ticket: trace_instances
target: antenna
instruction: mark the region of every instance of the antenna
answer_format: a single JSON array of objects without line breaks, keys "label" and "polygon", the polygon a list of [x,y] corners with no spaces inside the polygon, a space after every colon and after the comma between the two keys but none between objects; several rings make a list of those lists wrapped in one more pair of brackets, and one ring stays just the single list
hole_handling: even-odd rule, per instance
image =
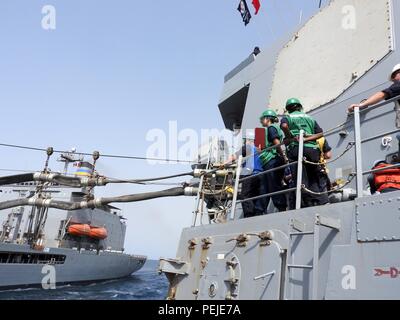
[{"label": "antenna", "polygon": [[73,147],[70,152],[67,152],[61,153],[60,157],[57,160],[60,162],[65,162],[64,170],[64,174],[67,174],[69,164],[71,163],[83,161],[83,156],[78,154],[76,154],[76,149],[77,148]]}]

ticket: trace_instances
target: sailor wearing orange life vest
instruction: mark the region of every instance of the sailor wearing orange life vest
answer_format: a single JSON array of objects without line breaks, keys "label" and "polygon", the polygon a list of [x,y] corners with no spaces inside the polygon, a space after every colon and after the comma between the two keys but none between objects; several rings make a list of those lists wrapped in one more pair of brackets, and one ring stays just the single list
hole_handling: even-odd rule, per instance
[{"label": "sailor wearing orange life vest", "polygon": [[[384,193],[400,190],[400,168],[399,167],[395,168],[391,168],[384,170],[374,172],[368,177],[368,181],[370,185],[371,195],[377,192]],[[387,163],[385,160],[376,161],[372,169],[377,169],[387,167],[392,165]]]}]

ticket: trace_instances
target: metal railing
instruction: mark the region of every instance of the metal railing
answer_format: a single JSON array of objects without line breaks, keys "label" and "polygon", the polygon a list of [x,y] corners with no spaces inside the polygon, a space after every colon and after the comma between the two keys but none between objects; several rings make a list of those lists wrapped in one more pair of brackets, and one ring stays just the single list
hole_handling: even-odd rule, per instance
[{"label": "metal railing", "polygon": [[363,175],[367,175],[368,174],[377,172],[385,170],[390,170],[388,169],[396,168],[400,167],[400,163],[398,163],[396,164],[380,168],[374,169],[368,171],[364,171],[363,174]]},{"label": "metal railing", "polygon": [[[240,173],[241,163],[244,158],[240,157],[240,162],[238,162],[238,170],[236,174],[235,181],[233,204],[231,210],[230,217],[233,221],[236,207],[236,204],[251,201],[286,193],[296,192],[296,204],[295,209],[301,209],[301,192],[303,188],[302,181],[302,168],[304,152],[304,130],[300,130],[299,137],[299,143],[298,160],[293,162],[288,163],[278,167],[272,168],[256,174],[244,178],[240,178]],[[264,194],[258,196],[245,199],[237,200],[238,187],[239,183],[253,178],[255,177],[264,175],[275,171],[284,169],[293,165],[297,165],[297,182],[296,187],[285,189],[282,190]],[[279,144],[264,150],[271,150],[279,147],[283,144]]]},{"label": "metal railing", "polygon": [[293,188],[286,189],[279,191],[274,192],[253,197],[241,200],[238,200],[237,203],[241,203],[251,201],[273,196],[287,193],[297,191],[297,187],[293,187]]},{"label": "metal railing", "polygon": [[368,174],[385,170],[392,168],[396,168],[400,167],[400,163],[387,167],[369,170],[362,172],[362,144],[370,141],[384,136],[393,134],[400,131],[400,129],[392,130],[384,132],[362,140],[361,137],[361,127],[360,114],[377,108],[395,102],[399,101],[400,95],[395,97],[361,110],[358,107],[354,108],[354,117],[355,139],[356,168],[356,175],[357,197],[363,197],[363,176]]},{"label": "metal railing", "polygon": [[240,179],[240,178],[241,167],[243,159],[242,155],[240,155],[237,162],[237,167],[235,179],[234,192],[230,214],[230,219],[233,220],[234,218],[235,211],[237,202],[238,190]]},{"label": "metal railing", "polygon": [[289,167],[298,163],[298,161],[293,161],[295,162],[291,162],[278,167],[272,168],[265,171],[260,172],[256,174],[250,175],[239,179],[239,182],[241,182],[252,179],[253,178],[264,175],[271,172],[279,170],[284,169],[287,167]]},{"label": "metal railing", "polygon": [[356,183],[357,197],[360,197],[359,198],[363,196],[363,186],[362,163],[362,153],[361,132],[361,128],[359,108],[357,106],[354,110],[354,132],[355,146],[356,168]]},{"label": "metal railing", "polygon": [[[392,130],[369,137],[361,140],[361,125],[360,114],[394,102],[400,100],[400,95],[386,101],[361,110],[354,108],[354,119],[348,118],[345,122],[330,129],[324,131],[323,134],[327,134],[342,127],[346,124],[353,122],[354,128],[354,141],[351,141],[345,151],[335,159],[326,163],[335,161],[342,157],[348,151],[353,147],[355,148],[355,158],[356,172],[350,172],[348,181],[339,185],[339,186],[328,191],[318,193],[307,189],[302,183],[303,164],[307,164],[320,165],[320,163],[314,163],[304,158],[304,130],[300,131],[298,143],[299,150],[297,160],[289,163],[254,174],[245,177],[241,176],[242,163],[254,155],[239,156],[236,162],[236,166],[232,202],[231,206],[226,208],[226,211],[230,209],[229,216],[231,220],[235,219],[235,213],[237,205],[246,202],[274,196],[279,194],[296,193],[296,198],[295,209],[301,209],[302,193],[317,194],[327,194],[341,190],[351,183],[354,177],[356,180],[357,197],[363,197],[363,176],[375,172],[400,167],[400,163],[387,167],[362,172],[362,144],[383,136],[400,132],[400,129]],[[289,188],[252,197],[238,200],[238,191],[240,183],[275,171],[295,166],[297,164],[297,176],[296,187]],[[203,185],[204,175],[201,175],[199,190],[196,201],[192,226],[196,225],[197,214],[201,214],[200,222],[202,225],[202,217],[203,213],[200,209],[200,203],[205,200],[201,196],[201,190]],[[269,151],[285,145],[284,142],[267,148],[260,151]],[[207,171],[207,175],[217,172],[220,168]],[[211,168],[208,160],[207,169]]]},{"label": "metal railing", "polygon": [[[204,180],[204,176],[203,174],[200,178],[199,186],[198,191],[195,202],[195,206],[193,212],[193,219],[192,226],[195,226],[196,224],[198,214],[200,213],[200,224],[202,224],[203,212],[203,210],[199,211],[200,205],[202,205],[203,204],[201,200],[201,191],[203,186]],[[210,143],[207,162],[206,169],[206,170],[209,169],[210,165],[211,157],[211,151],[212,147],[211,143],[211,139],[210,138]]]},{"label": "metal railing", "polygon": [[[296,192],[296,210],[301,208],[302,191],[307,191],[302,184],[302,176],[303,164],[306,162],[304,158],[304,131],[301,129],[299,136],[299,142],[298,161],[293,162],[252,175],[244,178],[240,178],[240,170],[235,177],[235,183],[233,204],[231,208],[231,219],[234,219],[236,204],[260,199],[286,193]],[[294,165],[297,164],[297,180],[296,187],[290,188],[245,199],[237,200],[238,187],[239,183],[250,179],[259,176]],[[361,110],[358,107],[354,108],[354,142],[352,142],[355,146],[356,172],[351,173],[350,176],[355,176],[356,182],[357,197],[359,198],[363,197],[363,176],[372,173],[392,168],[396,168],[400,167],[400,163],[382,168],[365,171],[362,171],[362,144],[380,137],[400,132],[400,129],[392,130],[361,140],[361,125],[360,114],[377,108],[399,100],[400,96],[397,96],[386,101]],[[267,149],[269,150],[281,146],[282,144]],[[239,169],[241,166],[241,162],[237,164]],[[340,187],[344,188],[346,184]],[[241,156],[241,161],[244,159]]]}]

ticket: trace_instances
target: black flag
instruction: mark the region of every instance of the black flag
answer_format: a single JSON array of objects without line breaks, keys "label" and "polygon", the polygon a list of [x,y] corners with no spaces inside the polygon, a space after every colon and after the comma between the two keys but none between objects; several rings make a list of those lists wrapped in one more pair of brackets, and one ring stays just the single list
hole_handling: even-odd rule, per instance
[{"label": "black flag", "polygon": [[239,11],[242,17],[243,21],[245,25],[245,26],[250,22],[251,16],[251,15],[246,2],[245,0],[240,0],[237,10]]}]

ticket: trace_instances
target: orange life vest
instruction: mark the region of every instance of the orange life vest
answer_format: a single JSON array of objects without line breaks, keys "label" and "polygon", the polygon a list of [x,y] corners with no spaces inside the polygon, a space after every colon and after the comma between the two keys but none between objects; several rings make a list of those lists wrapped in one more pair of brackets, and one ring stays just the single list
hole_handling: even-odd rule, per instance
[{"label": "orange life vest", "polygon": [[[377,191],[380,191],[387,188],[393,188],[400,189],[400,168],[393,168],[385,170],[384,170],[372,173],[374,174],[374,181]],[[384,163],[382,163],[374,167],[374,169],[383,168],[392,165]]]}]

